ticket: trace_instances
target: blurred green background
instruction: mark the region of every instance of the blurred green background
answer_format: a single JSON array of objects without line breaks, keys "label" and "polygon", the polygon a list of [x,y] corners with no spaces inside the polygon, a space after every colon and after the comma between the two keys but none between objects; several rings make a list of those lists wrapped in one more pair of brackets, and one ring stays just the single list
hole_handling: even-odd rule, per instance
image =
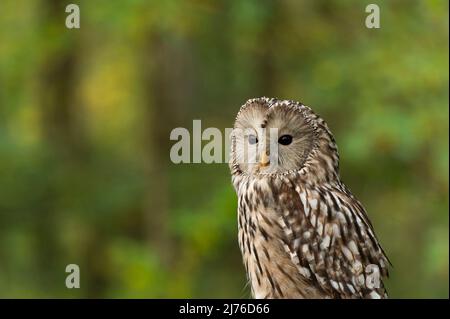
[{"label": "blurred green background", "polygon": [[[391,298],[448,298],[449,121],[448,66],[448,1],[375,1],[381,7],[381,29],[365,28],[365,6],[373,1],[347,0],[321,1],[227,1],[189,0],[150,1],[138,0],[107,1],[1,0],[0,13],[0,297],[222,297],[245,298],[249,296],[237,241],[236,199],[226,164],[171,164],[169,132],[176,127],[192,128],[192,119],[201,119],[203,127],[231,128],[238,109],[248,98],[265,96],[294,99],[309,105],[327,121],[341,149],[341,177],[365,206],[382,243],[394,266],[387,284]],[[65,6],[72,2],[81,5],[81,30],[65,29]],[[81,289],[65,288],[66,264],[77,263],[81,270]]]}]

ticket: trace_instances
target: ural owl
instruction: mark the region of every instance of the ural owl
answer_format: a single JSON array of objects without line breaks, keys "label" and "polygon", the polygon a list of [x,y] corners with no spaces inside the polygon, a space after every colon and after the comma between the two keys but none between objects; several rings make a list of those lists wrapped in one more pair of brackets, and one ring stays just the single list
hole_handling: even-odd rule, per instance
[{"label": "ural owl", "polygon": [[371,223],[362,205],[339,179],[339,157],[336,143],[326,123],[308,107],[298,102],[268,98],[258,98],[247,101],[238,113],[232,135],[230,163],[233,184],[238,197],[238,224],[239,244],[253,297],[258,298],[388,298],[382,280],[388,276],[388,260],[376,237]]}]

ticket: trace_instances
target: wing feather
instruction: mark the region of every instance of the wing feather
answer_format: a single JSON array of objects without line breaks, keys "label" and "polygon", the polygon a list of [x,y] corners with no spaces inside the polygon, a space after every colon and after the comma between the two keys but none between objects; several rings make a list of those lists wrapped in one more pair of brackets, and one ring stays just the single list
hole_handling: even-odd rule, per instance
[{"label": "wing feather", "polygon": [[375,235],[373,228],[363,207],[344,185],[327,186],[311,189],[295,187],[291,181],[286,181],[282,187],[280,198],[279,207],[283,209],[280,220],[285,236],[285,249],[290,254],[292,262],[296,265],[302,275],[331,298],[383,298],[388,297],[381,279],[388,276],[388,260]]}]

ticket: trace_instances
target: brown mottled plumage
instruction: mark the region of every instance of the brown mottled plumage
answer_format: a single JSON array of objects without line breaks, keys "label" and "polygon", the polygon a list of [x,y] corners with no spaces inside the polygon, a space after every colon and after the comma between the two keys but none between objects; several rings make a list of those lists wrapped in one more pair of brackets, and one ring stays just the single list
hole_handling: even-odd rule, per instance
[{"label": "brown mottled plumage", "polygon": [[[388,276],[388,260],[381,247],[363,207],[339,179],[339,157],[335,141],[325,122],[308,107],[293,101],[264,98],[248,100],[238,113],[232,137],[232,148],[230,162],[233,184],[238,196],[239,243],[253,296],[257,298],[387,298],[382,279]],[[270,132],[270,128],[279,130],[273,136]]]}]

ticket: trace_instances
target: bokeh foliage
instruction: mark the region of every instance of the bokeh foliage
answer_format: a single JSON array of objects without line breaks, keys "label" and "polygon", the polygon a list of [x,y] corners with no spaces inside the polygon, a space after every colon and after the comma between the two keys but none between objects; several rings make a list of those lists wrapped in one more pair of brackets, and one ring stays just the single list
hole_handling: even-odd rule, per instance
[{"label": "bokeh foliage", "polygon": [[[358,0],[304,1],[173,0],[165,1],[128,0],[112,1],[1,0],[0,11],[0,297],[249,297],[237,244],[236,201],[226,164],[173,165],[169,160],[170,130],[177,127],[191,128],[193,119],[201,119],[204,127],[230,128],[239,106],[251,97],[272,96],[303,101],[325,118],[335,135],[341,152],[341,177],[366,207],[380,239],[394,266],[387,284],[391,297],[448,297],[448,164],[448,108],[448,2],[444,0],[416,1],[377,1],[381,8],[381,29],[367,29],[364,25],[366,4]],[[73,2],[81,6],[81,30],[69,30],[64,27],[66,4]],[[66,264],[77,263],[81,269],[81,289],[68,290],[64,285]]]}]

